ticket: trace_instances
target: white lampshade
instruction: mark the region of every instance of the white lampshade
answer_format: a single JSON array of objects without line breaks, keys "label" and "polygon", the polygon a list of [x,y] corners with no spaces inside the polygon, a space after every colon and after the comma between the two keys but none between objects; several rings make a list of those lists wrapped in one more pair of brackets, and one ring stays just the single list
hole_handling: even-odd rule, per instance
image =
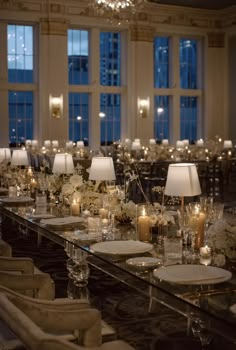
[{"label": "white lampshade", "polygon": [[169,145],[169,140],[167,139],[163,139],[162,141],[162,145]]},{"label": "white lampshade", "polygon": [[61,174],[72,174],[74,171],[74,166],[72,156],[71,154],[63,153],[57,153],[55,156],[53,164],[52,172],[54,173]]},{"label": "white lampshade", "polygon": [[72,149],[73,147],[73,141],[67,141],[65,145],[66,147],[66,149]]},{"label": "white lampshade", "polygon": [[187,163],[180,163],[178,164],[170,164],[168,170],[167,179],[165,189],[165,195],[174,196],[178,196],[183,197],[201,195],[201,189],[198,175],[197,170],[195,164]]},{"label": "white lampshade", "polygon": [[25,146],[31,146],[32,144],[32,140],[28,139],[25,141]]},{"label": "white lampshade", "polygon": [[57,140],[52,140],[52,147],[58,148],[59,146],[59,141]]},{"label": "white lampshade", "polygon": [[132,142],[131,141],[129,138],[126,138],[124,141],[125,146],[130,147]]},{"label": "white lampshade", "polygon": [[232,142],[231,140],[224,140],[223,148],[226,149],[232,148],[233,147]]},{"label": "white lampshade", "polygon": [[114,165],[112,157],[93,157],[92,160],[89,176],[89,180],[106,181],[114,181],[116,178],[114,169]]},{"label": "white lampshade", "polygon": [[28,155],[26,150],[13,150],[11,162],[11,165],[18,166],[28,166],[29,164]]},{"label": "white lampshade", "polygon": [[0,162],[4,161],[5,160],[10,160],[11,158],[11,152],[9,148],[0,148]]},{"label": "white lampshade", "polygon": [[133,141],[131,146],[131,150],[141,150],[141,145],[140,141]]},{"label": "white lampshade", "polygon": [[34,140],[36,139],[32,140],[31,144],[32,144],[33,147],[38,147],[38,140]]},{"label": "white lampshade", "polygon": [[46,147],[50,147],[51,145],[51,141],[49,140],[45,140],[44,143],[45,148]]},{"label": "white lampshade", "polygon": [[84,141],[77,141],[77,142],[76,146],[77,144],[77,148],[80,148],[78,149],[83,148],[84,148]]},{"label": "white lampshade", "polygon": [[184,139],[183,142],[184,146],[188,146],[189,144],[189,140],[188,139]]},{"label": "white lampshade", "polygon": [[176,143],[176,147],[179,148],[183,148],[184,146],[184,141],[178,140]]},{"label": "white lampshade", "polygon": [[156,140],[154,139],[149,139],[149,145],[155,145],[156,144]]}]

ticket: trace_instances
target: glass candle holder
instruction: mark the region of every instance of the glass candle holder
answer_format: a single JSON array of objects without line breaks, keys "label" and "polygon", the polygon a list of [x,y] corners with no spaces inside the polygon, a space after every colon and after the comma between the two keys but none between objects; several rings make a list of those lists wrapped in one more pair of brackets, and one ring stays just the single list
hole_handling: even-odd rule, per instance
[{"label": "glass candle holder", "polygon": [[200,203],[189,203],[187,210],[189,217],[189,226],[190,230],[194,233],[194,244],[193,244],[195,249],[199,249],[203,246],[204,242],[204,235],[206,219],[206,215],[203,211],[201,206]]}]

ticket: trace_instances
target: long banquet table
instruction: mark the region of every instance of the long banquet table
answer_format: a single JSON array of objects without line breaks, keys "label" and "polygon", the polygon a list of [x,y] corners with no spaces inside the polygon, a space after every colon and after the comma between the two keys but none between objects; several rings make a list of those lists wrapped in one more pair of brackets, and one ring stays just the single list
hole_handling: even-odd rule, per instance
[{"label": "long banquet table", "polygon": [[[232,278],[222,283],[205,283],[189,284],[173,283],[159,279],[154,276],[153,269],[139,269],[127,263],[127,259],[130,258],[129,253],[125,254],[104,254],[93,249],[94,240],[88,240],[80,239],[80,232],[83,228],[80,224],[72,229],[56,229],[40,223],[40,220],[32,217],[26,207],[12,207],[2,206],[1,213],[3,218],[10,218],[13,223],[24,227],[25,230],[30,230],[34,232],[39,245],[41,244],[41,238],[46,237],[60,245],[65,246],[65,242],[71,242],[82,250],[88,253],[87,261],[94,267],[104,272],[110,276],[130,286],[149,298],[150,310],[154,302],[164,305],[173,310],[186,317],[186,325],[189,325],[191,315],[195,314],[209,321],[208,326],[211,332],[219,335],[236,346],[236,335],[235,331],[236,321],[236,315],[229,310],[229,306],[236,304],[236,267],[232,264],[228,264],[223,268],[232,272]],[[116,228],[113,239],[118,240],[131,240],[135,239],[135,230],[132,228],[120,229]],[[160,257],[157,244],[153,244],[152,249],[146,253],[136,254],[130,257],[139,256]],[[157,269],[165,268],[160,266]]]}]

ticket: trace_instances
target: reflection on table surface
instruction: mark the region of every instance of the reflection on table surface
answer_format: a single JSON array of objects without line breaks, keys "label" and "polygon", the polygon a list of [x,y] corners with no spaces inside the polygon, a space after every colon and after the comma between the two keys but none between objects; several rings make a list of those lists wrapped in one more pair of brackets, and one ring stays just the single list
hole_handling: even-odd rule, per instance
[{"label": "reflection on table surface", "polygon": [[[137,241],[136,228],[131,225],[117,225],[111,232],[103,234],[88,233],[86,220],[79,218],[74,220],[72,227],[70,222],[58,227],[47,225],[46,219],[42,222],[42,217],[33,215],[29,207],[2,207],[3,217],[9,217],[18,223],[24,230],[25,235],[27,229],[36,231],[38,239],[38,244],[41,244],[41,237],[44,236],[64,246],[69,243],[73,247],[81,249],[88,253],[86,262],[100,269],[124,283],[129,284],[141,292],[147,294],[150,298],[150,307],[155,300],[187,316],[191,310],[206,314],[212,323],[210,327],[215,327],[227,337],[236,340],[236,336],[232,331],[236,323],[236,280],[235,275],[236,265],[234,261],[216,259],[213,253],[210,258],[204,259],[196,252],[187,247],[183,247],[181,260],[166,260],[163,252],[163,248],[155,239],[150,243],[141,242]],[[173,265],[185,268],[189,265],[194,268],[187,277],[187,271],[181,272],[181,278],[185,277],[185,282],[173,279],[176,274],[172,272],[172,278],[163,278]],[[199,277],[197,265],[201,273],[208,273]],[[220,262],[219,266],[212,267]],[[165,273],[159,274],[158,270]]]}]

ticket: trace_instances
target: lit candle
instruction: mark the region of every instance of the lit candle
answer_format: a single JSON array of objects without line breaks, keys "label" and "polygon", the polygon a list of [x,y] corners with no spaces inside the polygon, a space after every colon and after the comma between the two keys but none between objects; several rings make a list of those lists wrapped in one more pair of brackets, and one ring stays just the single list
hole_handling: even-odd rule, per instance
[{"label": "lit candle", "polygon": [[138,236],[140,241],[150,241],[151,237],[150,236],[150,220],[149,216],[147,216],[145,211],[143,209],[142,215],[138,217]]},{"label": "lit candle", "polygon": [[207,258],[211,256],[211,248],[206,245],[202,247],[200,247],[200,256],[206,258],[207,256]]},{"label": "lit candle", "polygon": [[204,213],[200,212],[197,219],[197,230],[195,240],[195,248],[199,248],[202,247],[204,239],[204,230],[205,226],[206,216]]},{"label": "lit candle", "polygon": [[104,218],[100,220],[102,221],[101,222],[102,226],[108,226],[109,222],[108,218]]},{"label": "lit candle", "polygon": [[104,208],[101,208],[99,211],[99,212],[101,219],[109,218],[108,217],[108,210]]},{"label": "lit candle", "polygon": [[33,179],[35,178],[31,179],[30,184],[31,184],[31,188],[34,189],[37,187],[37,183],[35,179]]},{"label": "lit candle", "polygon": [[27,172],[29,176],[33,176],[33,172],[32,167],[29,167],[28,170],[28,172]]},{"label": "lit candle", "polygon": [[71,215],[76,216],[80,215],[80,203],[78,201],[74,200],[73,199],[73,203],[71,205]]}]

